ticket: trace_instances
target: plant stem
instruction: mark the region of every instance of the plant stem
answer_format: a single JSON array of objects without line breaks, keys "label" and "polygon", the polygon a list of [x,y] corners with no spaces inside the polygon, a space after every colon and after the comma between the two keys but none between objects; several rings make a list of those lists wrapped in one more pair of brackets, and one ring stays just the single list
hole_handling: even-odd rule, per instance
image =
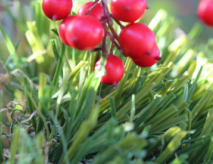
[{"label": "plant stem", "polygon": [[110,52],[108,53],[113,54],[113,42],[111,40],[110,47]]},{"label": "plant stem", "polygon": [[115,41],[113,36],[108,32],[107,31],[107,35],[113,43],[117,48],[122,55],[123,53],[125,57],[126,56],[121,48],[117,42]]},{"label": "plant stem", "polygon": [[111,13],[110,16],[114,21],[115,19],[115,22],[119,25],[122,30],[124,27],[120,22],[120,21],[115,18]]},{"label": "plant stem", "polygon": [[119,36],[118,35],[112,26],[113,25],[111,25],[107,22],[108,23],[108,27],[109,27],[111,32],[112,32],[114,38],[118,41],[119,41]]},{"label": "plant stem", "polygon": [[[104,35],[102,43],[102,48],[101,46],[102,52],[102,54],[105,58],[107,54],[106,45],[106,40],[107,30],[106,19],[104,19],[102,23],[102,24],[104,28]],[[105,6],[105,2],[103,0],[101,1],[103,8],[102,15],[105,16],[106,14]]]},{"label": "plant stem", "polygon": [[89,15],[92,11],[99,1],[100,0],[95,0],[93,4],[86,13],[85,15]]},{"label": "plant stem", "polygon": [[[101,4],[103,9],[102,12],[102,18],[100,20],[101,24],[102,23],[104,30],[104,34],[102,42],[102,44],[101,48],[96,48],[90,51],[92,52],[101,50],[102,52],[102,54],[105,58],[107,55],[106,40],[106,36],[108,36],[110,38],[111,42],[110,49],[110,53],[112,53],[113,43],[116,46],[120,53],[126,56],[123,52],[121,48],[120,47],[119,43],[116,42],[115,39],[119,42],[119,37],[114,28],[113,27],[113,19],[119,25],[121,29],[125,27],[119,22],[121,21],[117,20],[112,14],[111,15],[108,9],[107,3],[105,1],[107,0],[101,0]],[[88,12],[84,15],[89,15],[95,6],[100,0],[95,0],[93,4],[89,9]],[[109,34],[111,33],[107,31],[107,24],[109,28],[112,34]]]}]

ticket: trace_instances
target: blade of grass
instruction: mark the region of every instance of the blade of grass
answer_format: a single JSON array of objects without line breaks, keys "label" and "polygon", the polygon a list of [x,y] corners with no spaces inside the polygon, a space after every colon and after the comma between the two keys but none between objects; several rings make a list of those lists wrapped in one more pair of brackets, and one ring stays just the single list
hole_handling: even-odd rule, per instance
[{"label": "blade of grass", "polygon": [[18,127],[16,127],[14,135],[12,142],[11,148],[10,157],[8,161],[8,164],[14,164],[15,162],[15,156],[18,148],[20,133],[21,129]]},{"label": "blade of grass", "polygon": [[201,110],[212,95],[213,94],[212,90],[208,89],[210,90],[207,90],[206,92],[202,97],[197,104],[192,110],[192,118],[194,121],[195,118]]},{"label": "blade of grass", "polygon": [[[27,79],[25,78],[21,79],[23,80],[23,86],[25,95],[27,102],[26,101],[28,109],[31,115],[34,111],[35,111],[34,106],[29,94],[32,94],[32,90]],[[36,122],[36,118],[34,116],[31,120],[34,130],[36,130],[37,126]]]},{"label": "blade of grass", "polygon": [[137,120],[136,120],[135,125],[135,129],[136,131],[138,127],[143,123],[144,123],[144,122],[149,116],[156,108],[162,100],[163,99],[159,97],[157,98],[150,103],[144,110],[143,108],[143,112]]},{"label": "blade of grass", "polygon": [[5,41],[6,45],[11,57],[12,58],[14,63],[15,63],[16,67],[19,68],[19,59],[16,53],[16,50],[12,43],[12,42],[9,37],[6,33],[1,23],[0,25],[0,30],[2,34]]},{"label": "blade of grass", "polygon": [[116,88],[116,93],[115,98],[116,106],[117,106],[119,105],[122,92],[121,90],[124,88],[125,83],[127,80],[129,74],[130,68],[131,70],[132,64],[133,62],[131,58],[127,57],[125,64],[125,72],[122,79],[119,83],[117,90]]},{"label": "blade of grass", "polygon": [[213,109],[209,110],[205,123],[201,133],[199,136],[199,137],[210,134],[212,130],[213,126],[212,122],[213,118]]},{"label": "blade of grass", "polygon": [[181,130],[179,127],[175,126],[168,129],[168,130],[159,137],[158,138],[156,141],[156,142],[153,143],[147,147],[147,151],[150,153],[151,152],[163,142],[167,142],[174,136],[180,132]]},{"label": "blade of grass", "polygon": [[164,130],[173,126],[177,126],[176,125],[181,123],[183,120],[184,122],[188,120],[188,117],[186,115],[182,115],[176,118],[169,118],[169,119],[162,122],[163,123],[158,124],[155,126],[151,128],[150,132],[159,132]]},{"label": "blade of grass", "polygon": [[[71,161],[76,153],[76,150],[77,152],[79,146],[85,139],[89,134],[91,130],[95,127],[97,121],[98,115],[98,110],[99,112],[98,108],[100,107],[96,106],[91,112],[89,117],[87,121],[84,121],[81,125],[79,129],[75,134],[72,140],[73,142],[72,146],[68,149],[67,153],[66,153],[69,158],[70,162]],[[62,164],[65,164],[65,160],[64,161],[63,159]]]},{"label": "blade of grass", "polygon": [[[143,99],[152,88],[156,86],[156,83],[152,84],[154,83],[150,84],[143,88],[141,91],[136,94],[135,99],[135,103],[137,103]],[[117,113],[117,118],[119,119],[123,117],[131,108],[131,100],[127,102]]]},{"label": "blade of grass", "polygon": [[213,138],[211,135],[210,140],[210,144],[208,149],[206,153],[204,158],[204,162],[211,161],[213,152]]},{"label": "blade of grass", "polygon": [[116,110],[115,101],[113,97],[109,97],[110,105],[111,109],[111,113],[112,117],[116,119],[117,120]]},{"label": "blade of grass", "polygon": [[135,96],[133,93],[132,98],[132,105],[130,113],[130,118],[129,122],[133,122],[133,121],[135,114]]},{"label": "blade of grass", "polygon": [[163,163],[167,161],[167,160],[174,152],[180,145],[181,144],[181,140],[184,138],[187,133],[188,132],[182,131],[178,133],[170,142],[167,146],[165,150],[164,150],[162,154],[160,154],[154,162],[157,163]]}]

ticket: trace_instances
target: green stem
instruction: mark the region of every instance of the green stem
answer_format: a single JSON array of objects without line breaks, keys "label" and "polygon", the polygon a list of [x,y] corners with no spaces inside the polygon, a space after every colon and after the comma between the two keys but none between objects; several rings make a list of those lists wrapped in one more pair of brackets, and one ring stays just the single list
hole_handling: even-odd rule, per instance
[{"label": "green stem", "polygon": [[[32,92],[31,88],[27,79],[25,78],[23,78],[23,81],[24,91],[27,102],[26,101],[28,109],[31,115],[34,111],[35,111],[34,106],[29,94],[33,93]],[[34,116],[31,120],[34,130],[36,131],[36,128],[37,126],[35,117]]]}]

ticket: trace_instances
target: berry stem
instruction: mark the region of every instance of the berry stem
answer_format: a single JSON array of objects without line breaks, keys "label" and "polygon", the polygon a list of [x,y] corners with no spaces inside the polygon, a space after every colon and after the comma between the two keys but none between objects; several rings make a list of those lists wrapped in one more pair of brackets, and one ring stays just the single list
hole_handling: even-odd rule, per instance
[{"label": "berry stem", "polygon": [[[111,26],[113,25],[113,22],[110,15],[111,15],[108,9],[107,4],[104,6],[105,11],[105,15],[107,19],[107,23]],[[104,1],[105,0],[103,0],[103,1]]]},{"label": "berry stem", "polygon": [[112,31],[113,37],[115,37],[117,41],[119,41],[119,37],[116,32],[112,25],[113,25],[113,21],[112,20],[108,9],[107,4],[104,3],[106,3],[105,0],[101,0],[104,5],[103,8],[105,12],[103,15],[103,18],[104,16],[107,20],[108,28],[109,26],[111,33]]},{"label": "berry stem", "polygon": [[113,42],[111,41],[110,45],[110,49],[109,53],[112,54],[113,54]]},{"label": "berry stem", "polygon": [[[107,55],[106,45],[106,41],[107,31],[106,19],[105,18],[102,22],[102,24],[104,28],[104,35],[102,43],[102,48],[101,46],[102,50],[102,53],[104,57]],[[105,2],[103,0],[101,1],[103,8],[102,15],[105,16],[106,14],[105,6]]]},{"label": "berry stem", "polygon": [[95,6],[96,6],[99,1],[100,0],[95,0],[93,4],[86,13],[85,15],[89,15],[92,11]]},{"label": "berry stem", "polygon": [[108,24],[109,27],[111,32],[112,32],[114,38],[118,41],[119,41],[119,37],[117,33],[116,32],[113,27]]},{"label": "berry stem", "polygon": [[115,22],[119,25],[122,30],[124,27],[120,22],[120,21],[115,18],[111,13],[110,16],[114,21],[115,19]]},{"label": "berry stem", "polygon": [[[111,41],[110,48],[110,53],[112,53],[113,47],[113,43],[119,51],[119,52],[125,56],[126,56],[123,52],[123,51],[120,46],[115,40],[117,40],[119,43],[119,37],[117,33],[113,27],[113,20],[119,25],[121,29],[125,27],[120,23],[120,21],[115,18],[114,17],[112,14],[111,15],[107,6],[107,1],[105,0],[101,0],[101,4],[103,9],[102,13],[102,17],[100,21],[102,23],[104,30],[104,36],[102,42],[101,48],[96,48],[90,51],[91,52],[102,50],[102,54],[105,58],[107,55],[106,43],[106,39],[107,35],[109,37]],[[97,3],[99,3],[100,0],[95,0],[93,4],[85,15],[86,15],[90,14],[93,9]],[[107,31],[107,24],[109,28],[111,32],[111,33]]]},{"label": "berry stem", "polygon": [[157,56],[156,55],[155,60],[161,61],[163,59],[161,57]]},{"label": "berry stem", "polygon": [[122,50],[118,43],[115,41],[113,36],[107,31],[107,35],[110,39],[111,41],[117,48],[121,54],[124,54],[124,57],[125,55]]}]

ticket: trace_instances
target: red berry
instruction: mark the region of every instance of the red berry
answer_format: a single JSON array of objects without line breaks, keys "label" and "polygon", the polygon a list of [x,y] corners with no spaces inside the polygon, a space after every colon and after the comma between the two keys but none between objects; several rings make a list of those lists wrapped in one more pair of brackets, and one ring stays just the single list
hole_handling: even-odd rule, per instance
[{"label": "red berry", "polygon": [[[94,17],[100,20],[102,16],[102,5],[98,3],[98,5],[97,3],[95,7],[94,7],[89,15]],[[77,15],[80,16],[81,16],[85,15],[93,4],[93,2],[89,2],[87,3],[86,3],[82,6],[81,7],[78,11]]]},{"label": "red berry", "polygon": [[50,19],[56,21],[56,20],[60,20],[65,18],[70,14],[72,7],[72,0],[43,0],[42,4],[42,8],[45,15]]},{"label": "red berry", "polygon": [[123,28],[119,36],[119,42],[122,49],[125,54],[130,57],[136,59],[140,59],[146,57],[151,53],[154,51],[156,44],[156,39],[155,35],[146,25],[139,23],[135,23],[133,24],[127,25],[127,26]]},{"label": "red berry", "polygon": [[65,34],[66,28],[71,22],[72,21],[73,21],[76,16],[70,16],[66,18],[60,23],[59,28],[59,34],[61,39],[64,44],[68,45],[67,41],[66,40]]},{"label": "red berry", "polygon": [[160,53],[160,51],[157,45],[155,49],[153,52],[150,56],[148,56],[145,58],[143,58],[139,60],[132,59],[135,64],[142,67],[150,67],[156,63],[160,60],[161,60]]},{"label": "red berry", "polygon": [[146,0],[112,0],[111,3],[111,11],[114,17],[122,21],[127,22],[133,23],[134,22],[140,18],[144,13],[147,7],[147,5]]},{"label": "red berry", "polygon": [[213,0],[201,0],[198,6],[197,13],[198,18],[205,24],[209,26],[213,27],[213,17],[212,19],[213,13]]},{"label": "red berry", "polygon": [[[119,82],[122,78],[124,74],[124,65],[122,60],[118,57],[112,54],[109,54],[107,58],[107,60],[105,68],[106,72],[106,76],[105,74],[101,79],[101,82],[108,85],[114,85]],[[100,65],[101,63],[100,58],[96,63],[94,68],[95,72],[99,70],[100,69]]]},{"label": "red berry", "polygon": [[94,48],[102,42],[104,32],[102,24],[95,18],[91,16],[76,16],[76,18],[72,21],[71,21],[67,27],[65,32],[66,36],[66,40],[69,46],[81,50],[90,50]]}]

